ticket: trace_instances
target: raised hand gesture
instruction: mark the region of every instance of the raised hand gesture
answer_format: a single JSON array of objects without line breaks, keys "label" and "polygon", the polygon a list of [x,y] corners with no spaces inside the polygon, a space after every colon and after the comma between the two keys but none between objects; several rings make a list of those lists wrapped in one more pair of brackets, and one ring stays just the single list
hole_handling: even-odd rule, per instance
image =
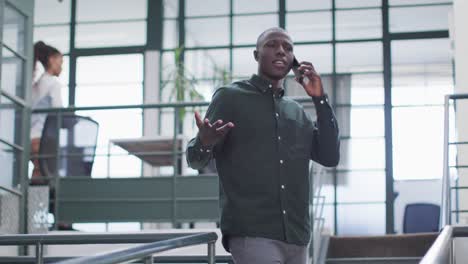
[{"label": "raised hand gesture", "polygon": [[195,111],[195,118],[197,126],[199,130],[198,136],[201,142],[204,147],[211,147],[213,146],[226,136],[227,133],[234,127],[234,123],[230,122],[223,124],[223,120],[218,120],[213,123],[211,123],[206,117],[203,121],[199,113]]}]

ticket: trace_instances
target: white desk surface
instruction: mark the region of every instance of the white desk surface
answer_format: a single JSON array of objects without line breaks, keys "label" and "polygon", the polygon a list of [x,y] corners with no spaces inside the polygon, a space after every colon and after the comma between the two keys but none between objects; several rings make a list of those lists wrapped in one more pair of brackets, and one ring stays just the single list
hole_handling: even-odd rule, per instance
[{"label": "white desk surface", "polygon": [[[122,148],[127,151],[131,154],[136,156],[153,166],[173,166],[173,158],[172,154],[173,150],[174,136],[152,136],[150,137],[145,137],[125,139],[114,139],[110,142]],[[185,144],[187,138],[181,134],[176,137],[177,150],[182,151]],[[157,154],[153,152],[168,152],[166,153],[161,153]]]}]

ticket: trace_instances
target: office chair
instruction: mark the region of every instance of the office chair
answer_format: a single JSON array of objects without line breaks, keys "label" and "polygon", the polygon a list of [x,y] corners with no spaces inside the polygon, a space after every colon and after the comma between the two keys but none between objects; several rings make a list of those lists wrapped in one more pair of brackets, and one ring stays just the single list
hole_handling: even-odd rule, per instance
[{"label": "office chair", "polygon": [[49,114],[46,119],[43,130],[40,142],[39,155],[40,170],[42,175],[48,177],[91,176],[98,135],[99,125],[97,122],[88,117],[81,116],[70,114],[63,114],[60,119],[61,128],[58,131],[59,120],[56,114]]},{"label": "office chair", "polygon": [[440,206],[438,205],[426,203],[414,203],[412,204],[407,204],[405,208],[404,216],[403,229],[403,233],[414,233],[435,232],[439,232],[439,226]]}]

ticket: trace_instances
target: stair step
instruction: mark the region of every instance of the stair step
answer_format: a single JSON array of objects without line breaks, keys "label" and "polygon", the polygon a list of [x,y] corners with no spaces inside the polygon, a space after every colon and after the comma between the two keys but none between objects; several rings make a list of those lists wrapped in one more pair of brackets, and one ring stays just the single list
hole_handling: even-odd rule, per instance
[{"label": "stair step", "polygon": [[327,259],[326,264],[358,264],[356,263],[363,264],[416,264],[420,263],[421,257],[402,257],[400,258],[339,258]]},{"label": "stair step", "polygon": [[439,233],[420,233],[418,234],[406,234],[377,236],[358,236],[344,237],[334,236],[330,237],[327,259],[360,258],[390,258],[413,257],[423,257],[437,237]]}]

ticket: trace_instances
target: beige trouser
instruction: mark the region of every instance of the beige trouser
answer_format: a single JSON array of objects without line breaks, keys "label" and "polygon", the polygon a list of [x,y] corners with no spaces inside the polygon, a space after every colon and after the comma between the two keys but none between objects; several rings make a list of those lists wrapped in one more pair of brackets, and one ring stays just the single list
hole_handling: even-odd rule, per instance
[{"label": "beige trouser", "polygon": [[308,247],[286,243],[281,241],[257,237],[233,237],[229,239],[229,247],[235,264],[306,264],[308,255]]}]

